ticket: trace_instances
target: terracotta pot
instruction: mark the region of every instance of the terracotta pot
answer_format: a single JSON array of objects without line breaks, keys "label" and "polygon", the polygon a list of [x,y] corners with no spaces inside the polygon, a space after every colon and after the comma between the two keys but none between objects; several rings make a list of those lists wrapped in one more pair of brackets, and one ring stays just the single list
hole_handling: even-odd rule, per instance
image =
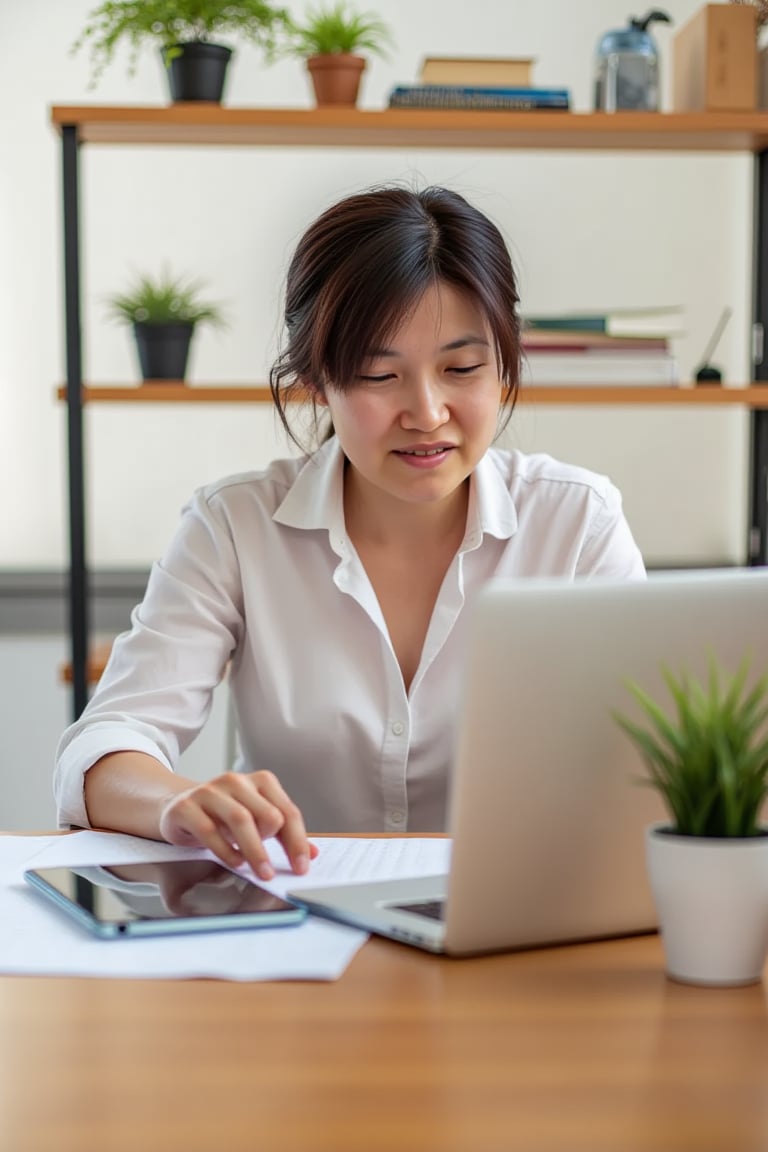
[{"label": "terracotta pot", "polygon": [[362,57],[352,54],[333,54],[309,57],[306,62],[313,84],[317,106],[333,105],[356,106],[362,74],[366,66],[366,60]]}]

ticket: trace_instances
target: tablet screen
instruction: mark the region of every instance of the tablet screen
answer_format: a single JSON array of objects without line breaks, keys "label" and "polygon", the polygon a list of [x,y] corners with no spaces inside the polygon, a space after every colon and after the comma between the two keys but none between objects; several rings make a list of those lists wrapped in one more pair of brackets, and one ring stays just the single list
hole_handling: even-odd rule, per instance
[{"label": "tablet screen", "polygon": [[95,927],[111,927],[118,931],[129,932],[133,926],[154,922],[159,930],[163,923],[198,921],[215,926],[216,918],[226,918],[228,927],[255,926],[262,920],[270,925],[299,920],[305,914],[297,906],[270,893],[243,876],[206,859],[154,862],[104,867],[56,868],[27,871],[25,878],[59,905]]}]

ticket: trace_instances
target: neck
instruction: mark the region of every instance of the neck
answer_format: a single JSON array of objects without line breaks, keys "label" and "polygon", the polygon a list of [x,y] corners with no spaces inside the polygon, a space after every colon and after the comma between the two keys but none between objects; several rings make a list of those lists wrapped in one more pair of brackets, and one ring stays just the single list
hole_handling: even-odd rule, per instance
[{"label": "neck", "polygon": [[452,537],[458,547],[465,533],[470,483],[468,479],[446,499],[433,503],[409,503],[373,489],[364,482],[354,470],[347,465],[344,483],[344,508],[347,530],[354,543],[365,542],[376,545],[392,547],[423,548],[433,542],[444,543]]}]

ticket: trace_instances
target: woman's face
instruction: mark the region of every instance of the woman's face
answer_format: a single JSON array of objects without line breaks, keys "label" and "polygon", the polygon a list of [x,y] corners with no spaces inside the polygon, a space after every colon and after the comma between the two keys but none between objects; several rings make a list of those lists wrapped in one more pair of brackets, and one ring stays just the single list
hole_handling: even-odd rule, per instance
[{"label": "woman's face", "polygon": [[496,433],[502,391],[491,333],[482,311],[468,298],[451,286],[439,283],[427,290],[384,347],[369,349],[359,378],[344,392],[328,387],[325,398],[337,436],[351,467],[350,479],[365,498],[423,504],[445,501],[458,492],[492,442]]}]

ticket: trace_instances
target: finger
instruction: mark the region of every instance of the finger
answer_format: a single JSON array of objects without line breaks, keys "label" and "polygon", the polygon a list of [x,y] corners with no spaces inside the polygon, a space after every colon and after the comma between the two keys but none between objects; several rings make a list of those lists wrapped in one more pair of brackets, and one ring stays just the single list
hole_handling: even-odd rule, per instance
[{"label": "finger", "polygon": [[[266,881],[273,879],[275,873],[264,840],[260,833],[258,811],[266,802],[261,801],[256,813],[250,808],[237,803],[227,817],[227,835],[232,837],[238,846],[242,858],[259,878]],[[269,823],[274,826],[273,816]]]},{"label": "finger", "polygon": [[222,862],[230,868],[238,868],[243,862],[243,855],[238,845],[230,840],[216,821],[199,808],[193,807],[183,816],[183,823],[179,820],[178,827],[183,833],[185,839],[192,837],[197,844],[208,849]]},{"label": "finger", "polygon": [[[275,874],[263,841],[268,837],[278,835],[295,872],[303,873],[308,869],[311,851],[300,812],[284,791],[276,777],[270,771],[250,774],[230,773],[201,785],[175,799],[173,806],[175,819],[232,867],[245,860],[262,880],[271,880]],[[232,853],[239,849],[240,856],[236,861]]]},{"label": "finger", "polygon": [[[245,859],[261,879],[268,880],[274,878],[274,869],[263,841],[274,836],[282,837],[286,823],[295,820],[298,811],[272,773],[261,772],[245,775],[229,774],[225,781],[226,799],[218,794],[211,798],[211,816],[225,824],[233,839],[238,845]],[[234,801],[236,806],[230,807],[226,800]],[[301,843],[296,853],[301,856]]]},{"label": "finger", "polygon": [[195,788],[176,801],[175,817],[231,867],[247,862],[256,874],[267,881],[275,874],[262,840],[278,831],[283,826],[284,816],[268,799],[262,796],[251,777],[230,773]]},{"label": "finger", "polygon": [[312,849],[308,838],[301,811],[285,792],[276,776],[269,772],[255,773],[260,794],[272,804],[282,814],[283,820],[282,826],[275,833],[284,850],[295,873],[302,874],[307,873],[312,856]]}]

